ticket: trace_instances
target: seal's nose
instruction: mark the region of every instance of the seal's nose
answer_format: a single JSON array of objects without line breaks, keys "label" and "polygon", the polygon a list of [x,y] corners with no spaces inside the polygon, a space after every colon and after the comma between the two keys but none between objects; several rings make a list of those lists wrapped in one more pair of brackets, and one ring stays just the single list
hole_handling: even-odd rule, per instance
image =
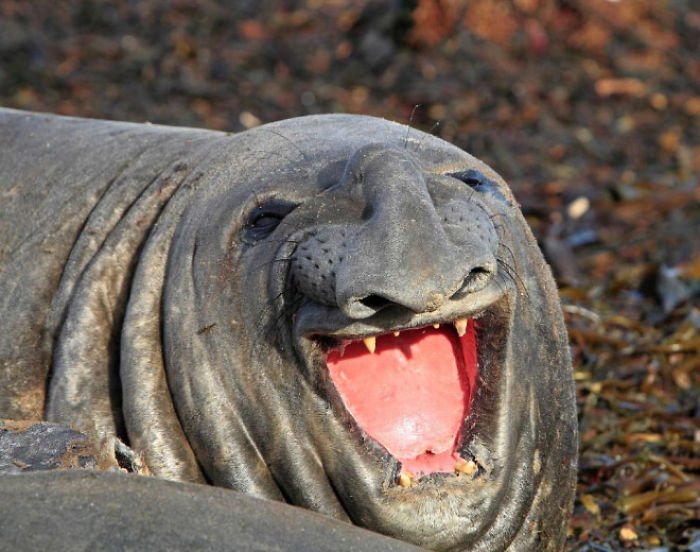
[{"label": "seal's nose", "polygon": [[335,293],[337,305],[348,317],[356,319],[366,318],[389,306],[399,306],[417,313],[435,311],[459,290],[475,291],[486,285],[496,271],[496,261],[490,246],[478,237],[454,243],[443,226],[443,221],[428,191],[424,174],[407,152],[374,146],[369,146],[358,151],[348,163],[342,183],[356,200],[364,203],[364,220],[347,237],[347,251],[344,261],[336,272]]}]

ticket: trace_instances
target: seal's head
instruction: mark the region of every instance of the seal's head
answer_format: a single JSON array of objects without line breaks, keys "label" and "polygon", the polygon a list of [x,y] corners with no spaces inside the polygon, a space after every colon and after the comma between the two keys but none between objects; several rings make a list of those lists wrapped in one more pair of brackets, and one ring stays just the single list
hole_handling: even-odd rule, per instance
[{"label": "seal's head", "polygon": [[193,191],[170,246],[165,291],[165,357],[170,387],[185,434],[210,481],[297,504],[435,549],[555,549],[562,540],[573,490],[576,447],[576,419],[566,335],[552,277],[506,183],[485,164],[440,139],[376,118],[338,115],[307,117],[264,126],[230,139],[236,156],[218,161],[207,182]]},{"label": "seal's head", "polygon": [[[53,368],[47,411],[50,419],[67,422],[99,438],[108,461],[114,462],[114,435],[119,436],[143,456],[153,474],[172,479],[212,483],[299,505],[434,549],[516,550],[557,548],[562,542],[575,481],[576,427],[575,404],[566,336],[552,276],[505,182],[486,165],[443,140],[370,116],[329,115],[287,120],[235,135],[101,122],[55,121],[56,131],[86,137],[102,136],[121,157],[99,157],[101,150],[80,154],[98,168],[94,180],[107,180],[65,265],[49,318]],[[77,182],[88,179],[77,164]]]}]

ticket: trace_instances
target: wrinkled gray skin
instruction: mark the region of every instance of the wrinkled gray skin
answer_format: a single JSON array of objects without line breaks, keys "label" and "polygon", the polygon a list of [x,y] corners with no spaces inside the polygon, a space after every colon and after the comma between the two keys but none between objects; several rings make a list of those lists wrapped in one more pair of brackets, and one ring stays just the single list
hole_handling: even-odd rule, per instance
[{"label": "wrinkled gray skin", "polygon": [[[236,135],[196,130],[84,120],[0,110],[0,417],[47,419],[71,424],[92,436],[101,446],[103,465],[114,464],[114,436],[119,436],[144,457],[153,475],[177,481],[208,482],[259,497],[288,502],[398,538],[438,550],[555,550],[561,548],[574,490],[576,459],[576,415],[567,340],[552,276],[505,182],[485,164],[438,138],[377,118],[342,115],[313,116],[274,123]],[[396,484],[399,462],[360,430],[344,408],[328,376],[323,351],[334,338],[352,339],[466,317],[477,319],[480,374],[475,399],[460,436],[460,453],[480,467],[476,478],[442,474],[422,478],[407,489]]]}]

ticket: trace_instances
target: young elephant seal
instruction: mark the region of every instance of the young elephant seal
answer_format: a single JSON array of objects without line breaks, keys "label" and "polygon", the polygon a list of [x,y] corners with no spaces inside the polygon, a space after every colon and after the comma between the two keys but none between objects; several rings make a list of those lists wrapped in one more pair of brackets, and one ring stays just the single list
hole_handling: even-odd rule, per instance
[{"label": "young elephant seal", "polygon": [[47,419],[69,424],[91,436],[100,447],[102,465],[115,464],[116,436],[142,456],[152,475],[177,481],[206,482],[306,508],[436,550],[556,550],[562,545],[574,490],[577,440],[575,401],[566,333],[552,276],[505,182],[484,163],[440,139],[382,119],[349,115],[312,116],[275,123],[237,134],[75,119],[2,110],[0,116],[0,315],[0,417]]}]

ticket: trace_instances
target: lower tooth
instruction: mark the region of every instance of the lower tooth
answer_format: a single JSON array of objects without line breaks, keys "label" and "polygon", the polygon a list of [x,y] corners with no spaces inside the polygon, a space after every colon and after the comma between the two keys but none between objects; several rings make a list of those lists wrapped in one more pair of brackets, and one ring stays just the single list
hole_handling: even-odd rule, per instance
[{"label": "lower tooth", "polygon": [[413,485],[414,480],[413,475],[408,472],[402,472],[399,478],[399,485],[405,488],[410,487]]},{"label": "lower tooth", "polygon": [[478,470],[478,465],[472,460],[466,461],[462,460],[455,463],[454,469],[456,473],[463,474],[469,476],[474,475]]},{"label": "lower tooth", "polygon": [[434,323],[433,326],[435,329],[439,329],[440,328],[440,324],[438,323]]},{"label": "lower tooth", "polygon": [[339,347],[339,354],[342,358],[344,356],[347,345],[348,345],[353,342],[352,341],[346,340],[341,340]]}]

